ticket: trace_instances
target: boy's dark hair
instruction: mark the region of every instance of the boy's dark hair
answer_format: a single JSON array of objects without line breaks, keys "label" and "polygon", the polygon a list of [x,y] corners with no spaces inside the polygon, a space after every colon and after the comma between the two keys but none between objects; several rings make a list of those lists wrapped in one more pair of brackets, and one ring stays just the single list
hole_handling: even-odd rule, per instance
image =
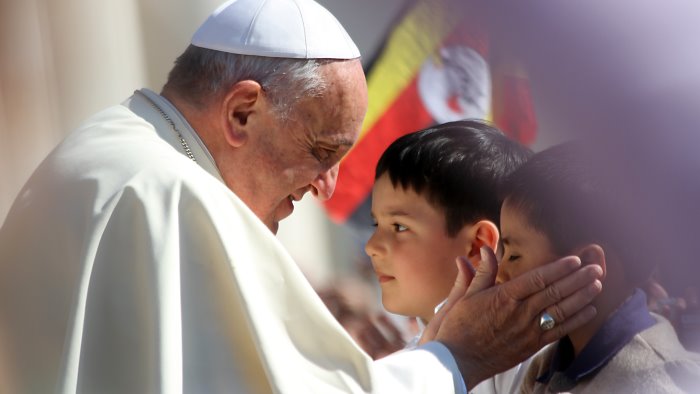
[{"label": "boy's dark hair", "polygon": [[594,145],[578,141],[561,144],[535,154],[528,162],[512,173],[509,179],[505,182],[502,196],[505,202],[516,209],[525,216],[529,226],[545,235],[551,243],[554,253],[563,256],[586,244],[595,243],[602,246],[609,258],[614,255],[619,259],[623,266],[627,265],[632,269],[624,269],[629,284],[639,285],[649,278],[656,262],[645,250],[649,251],[642,235],[645,230],[640,227],[640,213],[633,199],[636,194],[629,186],[621,168],[612,168],[609,164],[613,162],[600,155],[601,150]]},{"label": "boy's dark hair", "polygon": [[394,187],[400,186],[405,189],[412,189],[417,193],[425,196],[433,206],[443,211],[445,215],[448,235],[453,237],[467,224],[483,219],[489,219],[498,225],[501,201],[498,193],[502,183],[508,175],[530,157],[531,151],[527,148],[508,138],[498,129],[482,121],[472,120],[465,120],[442,124],[402,136],[391,144],[380,158],[376,168],[375,179],[387,172]]}]

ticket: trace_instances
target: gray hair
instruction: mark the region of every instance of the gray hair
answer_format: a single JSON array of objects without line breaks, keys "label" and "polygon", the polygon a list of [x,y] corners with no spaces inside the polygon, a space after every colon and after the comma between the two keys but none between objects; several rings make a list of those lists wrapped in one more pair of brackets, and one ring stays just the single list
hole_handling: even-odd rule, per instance
[{"label": "gray hair", "polygon": [[224,93],[235,83],[245,80],[253,80],[261,85],[279,119],[287,119],[298,99],[322,96],[327,84],[319,72],[319,67],[330,61],[321,59],[298,59],[263,57],[230,53],[202,48],[191,45],[176,60],[173,68],[170,72],[164,90],[171,89],[197,107],[201,108],[212,99]]}]

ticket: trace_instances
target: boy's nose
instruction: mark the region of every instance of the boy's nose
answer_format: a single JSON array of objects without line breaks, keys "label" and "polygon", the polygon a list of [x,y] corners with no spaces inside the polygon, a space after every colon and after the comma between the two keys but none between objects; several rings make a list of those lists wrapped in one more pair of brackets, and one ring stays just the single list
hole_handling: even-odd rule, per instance
[{"label": "boy's nose", "polygon": [[379,237],[376,230],[374,232],[365,245],[365,249],[364,247],[366,253],[369,257],[376,256],[380,253],[380,249],[378,239]]}]

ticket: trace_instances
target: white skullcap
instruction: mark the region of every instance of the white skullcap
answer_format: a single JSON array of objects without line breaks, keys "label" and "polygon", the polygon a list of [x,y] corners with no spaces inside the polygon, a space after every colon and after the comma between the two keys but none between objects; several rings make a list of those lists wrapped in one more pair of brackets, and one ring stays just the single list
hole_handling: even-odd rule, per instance
[{"label": "white skullcap", "polygon": [[274,57],[316,59],[324,58],[337,59],[353,59],[361,56],[357,47],[340,23],[330,12],[313,0],[230,0],[216,9],[194,34],[191,42],[193,46],[238,54]]}]

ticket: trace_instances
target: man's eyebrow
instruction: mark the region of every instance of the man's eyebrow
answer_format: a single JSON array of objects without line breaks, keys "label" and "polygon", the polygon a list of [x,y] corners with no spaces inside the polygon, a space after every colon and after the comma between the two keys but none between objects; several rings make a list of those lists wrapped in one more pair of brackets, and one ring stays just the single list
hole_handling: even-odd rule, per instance
[{"label": "man's eyebrow", "polygon": [[352,139],[345,138],[341,138],[332,142],[334,145],[341,146],[352,146],[354,145],[356,141]]},{"label": "man's eyebrow", "polygon": [[325,149],[336,150],[342,147],[352,147],[356,141],[350,139],[342,138],[344,139],[332,140],[326,140],[324,141],[320,140],[316,142],[316,146],[320,147]]}]

